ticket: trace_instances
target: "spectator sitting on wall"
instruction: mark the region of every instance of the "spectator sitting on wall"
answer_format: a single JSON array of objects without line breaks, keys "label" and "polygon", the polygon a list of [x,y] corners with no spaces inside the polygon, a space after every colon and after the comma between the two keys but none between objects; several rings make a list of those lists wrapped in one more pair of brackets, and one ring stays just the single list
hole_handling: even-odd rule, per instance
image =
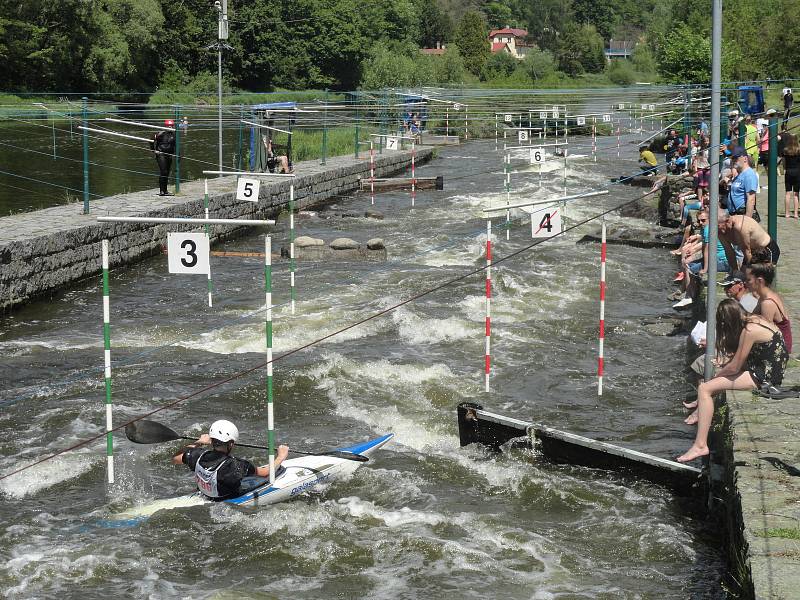
[{"label": "spectator sitting on wall", "polygon": [[688,424],[697,423],[698,427],[694,443],[687,452],[677,458],[677,462],[688,462],[709,454],[707,440],[714,412],[714,395],[727,390],[753,390],[766,384],[781,385],[789,356],[782,334],[773,323],[757,315],[746,315],[739,303],[731,299],[725,299],[717,306],[716,347],[719,354],[732,357],[713,379],[702,383],[698,388],[698,408],[687,420]]},{"label": "spectator sitting on wall", "polygon": [[288,174],[292,172],[293,170],[286,155],[276,155],[274,152],[272,140],[265,135],[261,137],[267,154],[267,165],[269,172],[274,173],[276,168],[279,167],[278,173]]},{"label": "spectator sitting on wall", "polygon": [[757,263],[749,266],[747,270],[747,287],[758,299],[758,303],[753,312],[763,317],[774,324],[781,331],[788,351],[792,352],[792,337],[791,324],[785,304],[781,297],[772,287],[775,275],[775,266],[770,263]]}]

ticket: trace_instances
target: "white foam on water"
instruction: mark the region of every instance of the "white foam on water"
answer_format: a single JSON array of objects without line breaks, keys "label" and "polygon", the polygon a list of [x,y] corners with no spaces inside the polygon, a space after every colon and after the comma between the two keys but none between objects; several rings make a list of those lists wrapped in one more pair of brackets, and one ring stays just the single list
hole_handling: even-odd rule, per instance
[{"label": "white foam on water", "polygon": [[[99,450],[78,450],[63,454],[42,464],[36,465],[0,481],[0,494],[19,499],[36,493],[57,484],[80,476],[97,464],[105,460],[105,455]],[[19,460],[15,460],[13,466],[9,465],[4,469],[6,473],[22,466]]]},{"label": "white foam on water", "polygon": [[434,344],[444,342],[450,342],[462,339],[476,337],[481,332],[472,323],[454,316],[445,319],[425,318],[418,316],[411,310],[405,307],[392,312],[392,319],[398,326],[398,331],[401,338],[410,343],[416,345]]}]

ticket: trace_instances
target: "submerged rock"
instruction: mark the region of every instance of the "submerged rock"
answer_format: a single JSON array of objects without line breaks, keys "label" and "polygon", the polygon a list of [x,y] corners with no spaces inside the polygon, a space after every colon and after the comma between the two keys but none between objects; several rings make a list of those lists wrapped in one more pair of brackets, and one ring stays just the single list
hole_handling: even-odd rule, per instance
[{"label": "submerged rock", "polygon": [[295,239],[295,246],[299,248],[309,247],[316,246],[323,246],[325,242],[321,239],[315,238],[308,236],[300,236]]},{"label": "submerged rock", "polygon": [[370,250],[378,250],[385,249],[385,245],[383,239],[379,238],[373,238],[367,241],[367,248]]},{"label": "submerged rock", "polygon": [[385,216],[381,213],[373,209],[367,209],[364,214],[365,217],[379,220],[383,220]]}]

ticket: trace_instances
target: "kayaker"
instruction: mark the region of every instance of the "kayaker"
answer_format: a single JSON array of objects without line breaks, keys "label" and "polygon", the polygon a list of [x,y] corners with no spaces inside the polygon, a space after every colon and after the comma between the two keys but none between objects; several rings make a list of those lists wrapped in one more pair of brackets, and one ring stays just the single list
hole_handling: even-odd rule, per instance
[{"label": "kayaker", "polygon": [[[199,491],[212,500],[223,500],[239,495],[240,481],[245,477],[255,475],[261,477],[269,477],[269,466],[257,467],[249,461],[232,456],[231,452],[239,434],[238,429],[232,422],[225,420],[217,420],[210,426],[208,434],[201,435],[196,442],[187,446],[183,451],[172,458],[172,463],[177,465],[184,464],[194,472]],[[289,449],[287,445],[280,445],[274,463],[277,475],[281,463],[286,459]],[[210,445],[211,449],[202,448]]]}]

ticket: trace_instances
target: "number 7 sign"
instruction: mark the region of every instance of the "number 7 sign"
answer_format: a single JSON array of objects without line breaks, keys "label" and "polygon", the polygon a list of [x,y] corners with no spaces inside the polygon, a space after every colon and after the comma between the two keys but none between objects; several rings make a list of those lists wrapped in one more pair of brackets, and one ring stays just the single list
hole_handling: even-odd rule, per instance
[{"label": "number 7 sign", "polygon": [[561,212],[559,205],[553,204],[540,209],[531,214],[532,238],[548,238],[560,234],[562,229]]},{"label": "number 7 sign", "polygon": [[202,233],[176,232],[178,233],[168,233],[168,264],[170,273],[197,274],[210,274],[208,235]]}]

